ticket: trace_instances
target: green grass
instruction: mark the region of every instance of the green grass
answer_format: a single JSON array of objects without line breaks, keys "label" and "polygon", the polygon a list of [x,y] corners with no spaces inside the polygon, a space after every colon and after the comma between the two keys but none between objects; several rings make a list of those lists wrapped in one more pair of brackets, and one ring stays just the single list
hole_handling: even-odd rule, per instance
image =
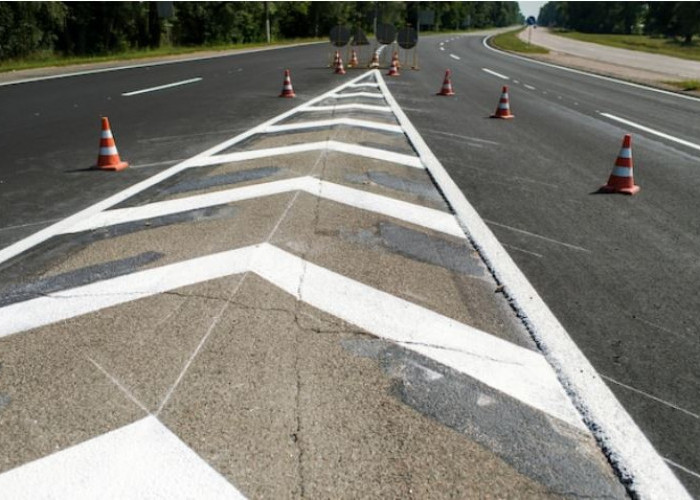
[{"label": "green grass", "polygon": [[[169,46],[152,49],[129,50],[121,52],[98,56],[66,57],[50,52],[43,52],[21,59],[4,61],[0,62],[0,72],[4,72],[47,67],[56,67],[72,65],[119,61],[136,60],[213,51],[222,51],[236,49],[244,49],[264,47],[269,45],[265,43],[251,43],[249,44],[228,44],[192,47],[177,47]],[[297,39],[274,42],[269,46],[288,45],[298,43],[323,41],[327,38],[312,38],[308,39]]]},{"label": "green grass", "polygon": [[682,81],[665,81],[664,83],[674,86],[682,90],[687,91],[696,91],[700,90],[700,80],[684,80]]},{"label": "green grass", "polygon": [[546,54],[550,52],[542,47],[526,43],[516,35],[525,29],[520,27],[519,29],[500,34],[490,39],[490,43],[494,46],[500,49],[514,52],[535,54]]},{"label": "green grass", "polygon": [[683,45],[680,39],[659,38],[640,35],[593,34],[557,30],[552,32],[557,35],[577,40],[626,49],[659,54],[700,61],[700,43],[696,41],[690,45]]}]

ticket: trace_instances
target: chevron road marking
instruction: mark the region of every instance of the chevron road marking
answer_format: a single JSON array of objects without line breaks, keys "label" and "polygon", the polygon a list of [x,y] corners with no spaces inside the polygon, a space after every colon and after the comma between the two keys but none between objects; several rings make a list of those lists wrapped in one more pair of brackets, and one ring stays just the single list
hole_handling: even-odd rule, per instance
[{"label": "chevron road marking", "polygon": [[154,417],[150,416],[131,424],[0,474],[0,488],[3,498],[11,498],[15,500],[53,499],[126,498],[171,498],[241,499],[245,498],[237,489]]},{"label": "chevron road marking", "polygon": [[317,111],[351,111],[355,110],[364,111],[372,111],[388,113],[392,113],[393,111],[390,107],[362,104],[342,104],[344,105],[322,106],[308,106],[298,111],[312,112]]},{"label": "chevron road marking", "polygon": [[479,380],[504,393],[581,429],[585,429],[578,414],[557,379],[556,375],[541,354],[518,346],[487,333],[313,264],[269,244],[265,243],[129,274],[0,308],[0,338],[197,283],[251,271],[310,305],[358,326],[379,337],[390,340]]},{"label": "chevron road marking", "polygon": [[352,98],[360,97],[369,98],[384,99],[383,95],[379,93],[359,92],[354,93],[333,94],[329,97],[337,99]]},{"label": "chevron road marking", "polygon": [[70,228],[71,233],[95,229],[112,225],[158,217],[191,210],[295,191],[303,191],[315,196],[376,213],[395,218],[460,238],[466,238],[453,215],[446,212],[351,188],[310,177],[298,177],[215,192],[189,197],[157,202],[146,205],[113,210],[102,212]]},{"label": "chevron road marking", "polygon": [[287,146],[217,155],[211,156],[190,164],[190,166],[207,166],[240,161],[246,161],[255,159],[313,151],[332,151],[400,164],[411,167],[420,169],[424,168],[419,158],[415,156],[397,153],[381,149],[363,146],[331,140],[298,144]]},{"label": "chevron road marking", "polygon": [[327,128],[339,125],[349,126],[402,134],[404,130],[399,126],[364,120],[349,118],[335,118],[335,119],[312,121],[299,123],[294,123],[283,125],[273,125],[266,128],[262,133],[269,133],[292,132],[299,130],[322,128]]}]

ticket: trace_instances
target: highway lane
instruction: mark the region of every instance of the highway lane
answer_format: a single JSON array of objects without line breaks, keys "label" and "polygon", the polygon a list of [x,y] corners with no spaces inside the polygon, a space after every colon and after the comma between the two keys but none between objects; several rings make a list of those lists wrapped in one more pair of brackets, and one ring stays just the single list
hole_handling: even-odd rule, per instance
[{"label": "highway lane", "polygon": [[[292,102],[277,98],[282,86],[283,70],[290,67],[297,96],[296,103],[309,99],[334,83],[335,79],[325,66],[328,50],[326,44],[296,47],[224,57],[54,79],[0,87],[0,106],[3,110],[3,118],[0,122],[0,187],[3,191],[0,209],[3,215],[0,230],[0,247],[5,247],[59,219],[172,165],[289,108]],[[117,175],[85,170],[93,165],[97,157],[100,115],[109,117],[121,156],[135,167]],[[123,93],[190,79],[203,78],[200,82],[124,98]]]},{"label": "highway lane", "polygon": [[[390,81],[390,88],[433,150],[597,368],[615,382],[610,385],[665,457],[693,472],[700,470],[694,444],[698,439],[698,392],[696,314],[698,236],[694,194],[700,186],[693,149],[635,133],[636,176],[643,190],[635,199],[589,195],[608,178],[625,129],[597,114],[597,110],[631,118],[659,115],[661,122],[646,120],[642,123],[692,141],[680,126],[668,127],[677,112],[678,122],[696,126],[690,103],[659,95],[643,112],[644,98],[616,85],[524,63],[487,52],[474,37],[456,40],[440,52],[436,36],[421,41],[421,72],[402,71],[402,77]],[[11,120],[1,122],[3,161],[0,179],[28,188],[5,191],[2,203],[4,227],[39,224],[0,231],[0,248],[38,230],[44,221],[63,217],[199,151],[286,109],[290,102],[278,98],[283,68],[291,67],[299,102],[328,89],[338,78],[324,67],[327,46],[268,51],[263,58],[256,54],[107,73],[0,88],[0,100]],[[121,155],[138,167],[116,175],[82,170],[94,162],[100,113],[110,116]],[[510,84],[515,121],[509,124],[485,118],[495,110],[502,83]],[[457,96],[453,99],[436,98],[445,66],[452,68]],[[197,77],[201,82],[131,97],[120,94]],[[680,472],[685,484],[697,489],[694,475]],[[485,67],[509,76],[508,82],[481,69]]]},{"label": "highway lane", "polygon": [[[700,345],[698,338],[700,224],[698,220],[700,178],[698,149],[606,119],[600,112],[613,114],[695,144],[700,144],[700,102],[522,61],[484,48],[481,37],[430,37],[421,41],[421,72],[405,71],[389,84],[401,105],[466,195],[609,385],[692,493],[700,495],[700,453],[700,397]],[[594,191],[607,181],[625,133],[632,133],[636,181],[643,189],[636,197],[594,195]],[[511,109],[517,118],[510,122],[486,118],[495,110],[502,85],[510,86]],[[451,68],[455,98],[434,97],[446,68]],[[484,67],[509,79],[484,71]]]}]

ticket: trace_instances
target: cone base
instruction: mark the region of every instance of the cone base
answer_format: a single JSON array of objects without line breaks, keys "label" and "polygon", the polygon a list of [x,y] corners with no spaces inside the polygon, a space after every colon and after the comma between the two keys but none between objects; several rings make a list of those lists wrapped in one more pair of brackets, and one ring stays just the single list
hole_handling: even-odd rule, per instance
[{"label": "cone base", "polygon": [[605,185],[600,188],[598,192],[603,193],[611,193],[609,194],[617,193],[629,195],[633,195],[637,194],[640,190],[640,186],[636,185],[628,188],[618,188],[609,185]]},{"label": "cone base", "polygon": [[122,162],[124,161],[113,164],[103,165],[102,166],[98,165],[94,167],[95,169],[99,170],[116,171],[120,171],[125,169],[128,168],[128,162]]},{"label": "cone base", "polygon": [[495,115],[491,115],[490,118],[503,119],[513,119],[515,116],[511,114],[509,115],[499,115],[493,114]]},{"label": "cone base", "polygon": [[279,97],[286,98],[292,98],[296,97],[296,94],[292,92],[293,93],[283,93],[279,95]]},{"label": "cone base", "polygon": [[439,92],[435,94],[439,96],[451,96],[455,95],[455,92]]}]

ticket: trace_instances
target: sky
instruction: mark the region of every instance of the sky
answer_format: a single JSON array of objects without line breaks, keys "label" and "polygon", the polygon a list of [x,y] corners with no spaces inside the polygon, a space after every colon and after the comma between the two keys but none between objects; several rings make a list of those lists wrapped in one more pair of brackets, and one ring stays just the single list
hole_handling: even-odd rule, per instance
[{"label": "sky", "polygon": [[542,6],[548,2],[544,1],[519,1],[518,3],[520,7],[521,12],[524,16],[526,18],[530,16],[538,17],[539,11]]}]

